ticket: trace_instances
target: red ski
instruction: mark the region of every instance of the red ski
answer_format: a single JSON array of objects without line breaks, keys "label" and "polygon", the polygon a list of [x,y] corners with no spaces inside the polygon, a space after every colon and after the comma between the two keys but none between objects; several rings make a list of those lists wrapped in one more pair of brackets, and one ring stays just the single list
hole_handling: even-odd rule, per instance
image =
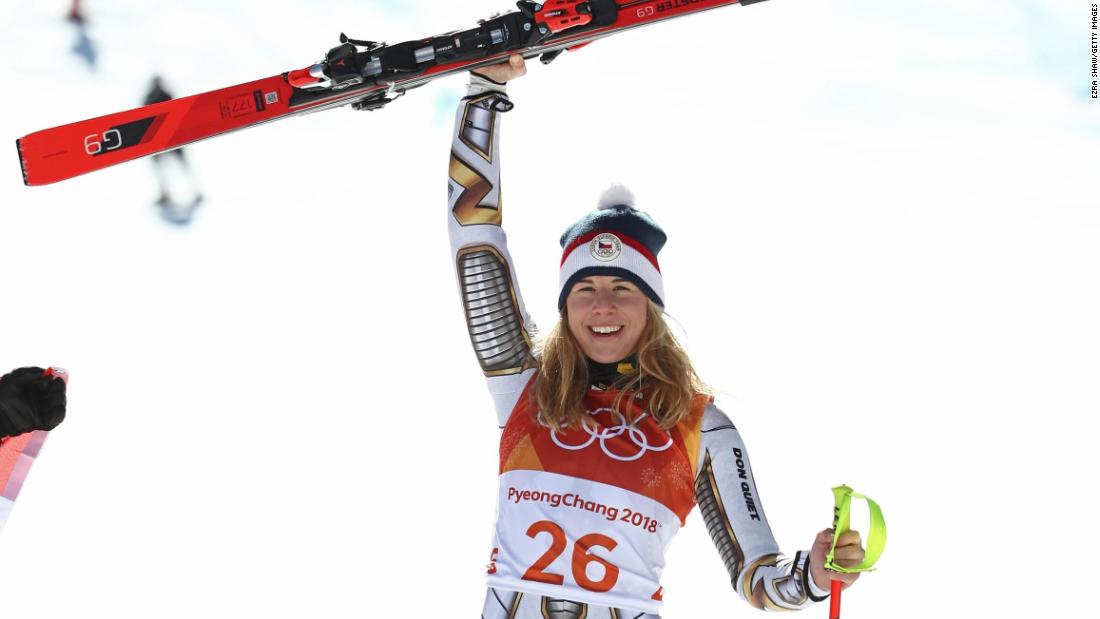
[{"label": "red ski", "polygon": [[30,186],[52,183],[247,127],[306,112],[347,105],[368,110],[380,108],[407,91],[439,77],[496,63],[515,53],[549,63],[566,49],[577,49],[591,42],[624,30],[727,5],[756,3],[764,0],[548,0],[544,3],[517,1],[519,10],[501,14],[471,29],[392,45],[349,39],[341,34],[341,45],[330,50],[324,60],[306,68],[244,84],[31,133],[16,141],[24,180]]}]

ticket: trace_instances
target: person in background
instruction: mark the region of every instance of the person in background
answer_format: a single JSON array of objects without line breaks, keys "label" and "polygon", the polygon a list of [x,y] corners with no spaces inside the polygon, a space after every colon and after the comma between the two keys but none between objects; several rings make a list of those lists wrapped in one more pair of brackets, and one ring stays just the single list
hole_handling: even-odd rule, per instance
[{"label": "person in background", "polygon": [[66,411],[66,385],[63,379],[48,373],[42,367],[22,367],[0,377],[0,440],[37,430],[49,431],[54,429],[64,420]]},{"label": "person in background", "polygon": [[71,0],[70,9],[67,15],[66,19],[71,22],[79,26],[82,26],[86,24],[86,18],[81,6],[81,0]]},{"label": "person in background", "polygon": [[91,71],[95,71],[98,56],[96,46],[89,34],[89,23],[83,10],[80,0],[72,0],[69,11],[66,15],[66,20],[75,26],[77,37],[71,49],[72,52],[84,60]]},{"label": "person in background", "polygon": [[0,377],[0,530],[6,522],[31,464],[41,447],[47,432],[58,426],[65,419],[66,403],[66,384],[64,371],[53,368],[22,367]]},{"label": "person in background", "polygon": [[[159,195],[155,203],[164,219],[172,224],[183,225],[189,224],[195,211],[204,199],[197,187],[197,184],[182,147],[171,151],[154,155],[152,161],[159,188]],[[152,80],[143,105],[149,105],[171,100],[173,96],[166,88],[161,76],[155,75]],[[173,164],[178,166],[187,179],[191,187],[191,197],[184,199],[173,195],[170,169]]]}]

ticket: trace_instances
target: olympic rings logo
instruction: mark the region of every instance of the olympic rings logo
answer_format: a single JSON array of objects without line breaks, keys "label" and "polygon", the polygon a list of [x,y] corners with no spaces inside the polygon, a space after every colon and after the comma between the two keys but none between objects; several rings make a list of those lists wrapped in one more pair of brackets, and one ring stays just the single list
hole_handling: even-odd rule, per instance
[{"label": "olympic rings logo", "polygon": [[[612,426],[606,426],[598,430],[586,424],[582,424],[581,428],[589,437],[582,443],[578,445],[571,445],[562,441],[557,432],[551,430],[550,435],[554,443],[561,448],[572,451],[583,450],[598,440],[603,452],[609,457],[616,460],[627,462],[637,460],[649,451],[660,452],[666,450],[674,443],[670,435],[665,444],[658,446],[650,445],[646,434],[635,425],[646,417],[648,413],[643,414],[632,422],[628,423],[624,415],[612,408],[604,407],[588,413],[594,417],[603,412],[608,412],[617,417],[619,424]],[[607,441],[625,434],[639,451],[627,456],[623,456],[615,453],[607,447]],[[539,416],[541,424],[541,410]]]}]

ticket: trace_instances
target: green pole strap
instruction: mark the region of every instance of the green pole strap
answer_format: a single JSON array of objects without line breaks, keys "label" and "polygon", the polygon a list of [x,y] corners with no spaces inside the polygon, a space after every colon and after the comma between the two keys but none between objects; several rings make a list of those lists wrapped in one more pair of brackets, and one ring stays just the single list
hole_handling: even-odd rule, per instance
[{"label": "green pole strap", "polygon": [[[886,530],[885,521],[879,506],[871,499],[854,491],[845,484],[833,488],[835,502],[833,527],[834,533],[832,544],[826,557],[825,568],[842,573],[870,572],[884,550],[886,542]],[[864,499],[868,506],[870,517],[869,528],[864,537],[865,555],[863,562],[853,567],[840,566],[834,562],[834,553],[837,542],[841,534],[850,529],[850,508],[852,498]]]}]

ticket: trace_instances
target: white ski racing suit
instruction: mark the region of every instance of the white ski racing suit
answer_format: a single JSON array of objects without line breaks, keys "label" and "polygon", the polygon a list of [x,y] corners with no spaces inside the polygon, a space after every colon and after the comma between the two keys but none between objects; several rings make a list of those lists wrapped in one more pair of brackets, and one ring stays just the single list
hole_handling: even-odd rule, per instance
[{"label": "white ski racing suit", "polygon": [[645,397],[627,402],[621,415],[611,408],[616,392],[593,387],[584,400],[596,424],[591,428],[552,432],[538,421],[537,412],[525,396],[538,369],[531,342],[533,328],[523,303],[502,227],[499,139],[502,113],[512,108],[503,86],[473,75],[468,95],[459,105],[450,158],[447,213],[454,264],[471,340],[494,402],[501,431],[499,497],[482,619],[655,619],[662,603],[660,580],[666,548],[696,502],[737,593],[753,607],[766,610],[798,610],[828,596],[809,577],[809,553],[801,550],[788,560],[780,554],[761,505],[745,447],[736,428],[710,397],[697,396],[689,417],[666,433],[645,412]]}]

